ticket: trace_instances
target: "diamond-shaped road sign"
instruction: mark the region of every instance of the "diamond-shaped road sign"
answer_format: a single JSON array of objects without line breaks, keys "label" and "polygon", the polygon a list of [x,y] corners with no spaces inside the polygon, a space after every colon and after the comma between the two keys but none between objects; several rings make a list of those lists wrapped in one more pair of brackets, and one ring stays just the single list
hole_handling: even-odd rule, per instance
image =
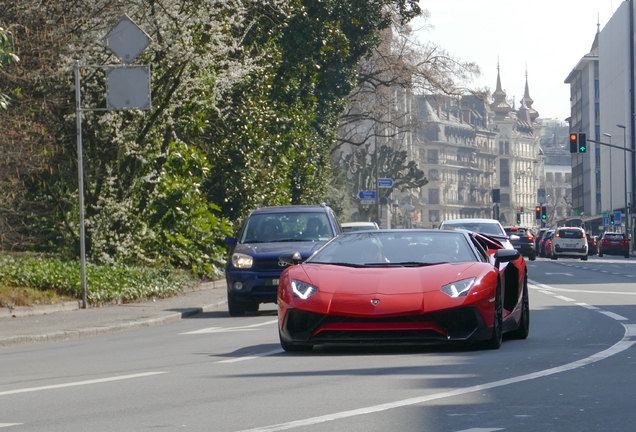
[{"label": "diamond-shaped road sign", "polygon": [[129,64],[133,62],[145,49],[149,45],[151,40],[149,36],[144,32],[125,14],[116,25],[102,40],[104,44],[108,47],[120,58],[123,63]]}]

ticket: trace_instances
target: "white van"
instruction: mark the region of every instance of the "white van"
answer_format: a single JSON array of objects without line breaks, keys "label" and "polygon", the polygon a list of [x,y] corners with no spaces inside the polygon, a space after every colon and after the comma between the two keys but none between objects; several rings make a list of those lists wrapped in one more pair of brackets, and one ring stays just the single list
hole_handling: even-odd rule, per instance
[{"label": "white van", "polygon": [[588,245],[585,231],[579,227],[562,227],[556,229],[555,233],[552,239],[551,259],[555,260],[559,257],[566,257],[579,258],[584,261],[588,259]]}]

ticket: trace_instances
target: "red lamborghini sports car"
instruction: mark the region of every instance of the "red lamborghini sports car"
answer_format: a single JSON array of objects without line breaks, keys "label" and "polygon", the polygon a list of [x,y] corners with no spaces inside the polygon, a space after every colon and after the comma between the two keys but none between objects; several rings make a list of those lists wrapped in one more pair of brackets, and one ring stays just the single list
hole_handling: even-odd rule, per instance
[{"label": "red lamborghini sports car", "polygon": [[287,252],[279,257],[281,265],[289,265],[281,275],[278,292],[278,316],[280,343],[285,351],[306,351],[316,345],[347,344],[417,344],[439,341],[477,341],[486,348],[500,348],[504,332],[509,332],[514,338],[525,339],[529,331],[529,306],[526,266],[518,251],[504,248],[497,240],[469,231],[411,229],[362,231],[336,236],[302,264],[300,254]]}]

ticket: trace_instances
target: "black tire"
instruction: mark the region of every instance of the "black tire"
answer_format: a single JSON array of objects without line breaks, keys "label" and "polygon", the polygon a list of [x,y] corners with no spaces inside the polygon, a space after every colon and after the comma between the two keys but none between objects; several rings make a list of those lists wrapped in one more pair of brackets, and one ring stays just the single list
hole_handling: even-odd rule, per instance
[{"label": "black tire", "polygon": [[556,255],[552,254],[551,255],[551,260],[556,260],[558,259]]},{"label": "black tire", "polygon": [[603,253],[599,251],[598,255],[599,257],[603,257]]},{"label": "black tire", "polygon": [[533,253],[529,256],[529,260],[531,261],[535,261],[536,259],[536,255],[537,254]]},{"label": "black tire", "polygon": [[239,301],[233,295],[228,292],[228,308],[230,316],[237,317],[244,316],[246,311],[246,304]]},{"label": "black tire", "polygon": [[582,262],[583,261],[587,261],[588,260],[588,256],[583,256],[585,257],[581,257]]},{"label": "black tire", "polygon": [[313,345],[301,344],[293,343],[284,341],[279,331],[279,338],[281,346],[285,352],[307,352],[312,350],[313,349]]},{"label": "black tire", "polygon": [[517,330],[510,332],[510,335],[515,339],[525,339],[529,336],[530,320],[529,297],[528,293],[527,280],[527,274],[524,278],[524,286],[522,292],[522,314],[520,320],[519,326]]},{"label": "black tire", "polygon": [[631,257],[630,256],[629,253],[625,255],[625,259],[626,257],[627,259]]},{"label": "black tire", "polygon": [[491,338],[484,342],[484,348],[494,350],[500,348],[503,340],[503,306],[501,296],[501,289],[498,283],[496,291],[496,295],[494,309],[494,319],[492,333]]}]

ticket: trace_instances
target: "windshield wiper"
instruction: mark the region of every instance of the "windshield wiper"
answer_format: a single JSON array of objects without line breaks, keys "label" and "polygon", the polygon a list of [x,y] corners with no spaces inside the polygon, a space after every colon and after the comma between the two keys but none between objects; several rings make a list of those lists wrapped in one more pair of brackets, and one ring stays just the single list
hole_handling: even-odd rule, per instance
[{"label": "windshield wiper", "polygon": [[308,261],[307,264],[319,264],[330,265],[343,266],[361,268],[366,266],[367,265],[361,264],[350,263],[340,262],[328,262],[312,261]]},{"label": "windshield wiper", "polygon": [[364,266],[371,267],[423,267],[437,265],[441,264],[445,264],[446,262],[433,263],[419,262],[392,262],[390,263],[365,263]]}]

